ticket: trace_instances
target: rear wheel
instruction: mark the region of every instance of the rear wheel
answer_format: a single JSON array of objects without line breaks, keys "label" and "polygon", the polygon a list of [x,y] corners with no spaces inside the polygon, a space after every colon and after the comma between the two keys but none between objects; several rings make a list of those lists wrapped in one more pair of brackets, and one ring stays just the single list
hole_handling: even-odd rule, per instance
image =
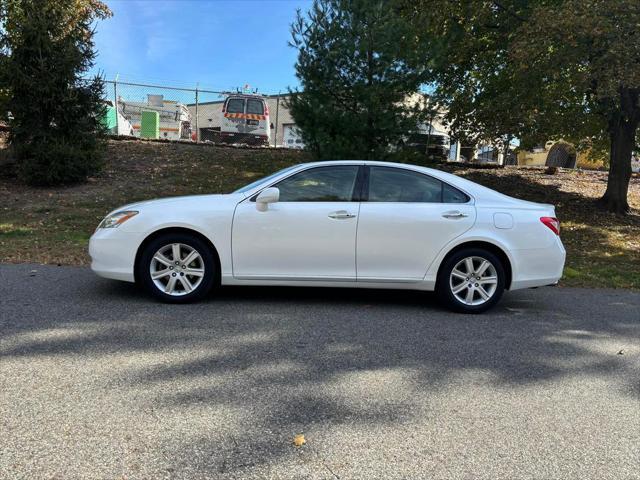
[{"label": "rear wheel", "polygon": [[449,257],[445,262],[439,272],[436,289],[438,296],[445,305],[454,310],[465,313],[480,313],[492,308],[500,299],[505,289],[505,273],[503,265],[497,256],[486,250],[475,248],[467,248],[459,251]]},{"label": "rear wheel", "polygon": [[148,291],[157,298],[163,301],[171,303],[184,303],[199,300],[209,293],[214,282],[215,276],[215,261],[210,247],[204,242],[195,236],[179,233],[173,234],[169,233],[152,240],[146,247],[140,258],[137,268],[137,277]]}]

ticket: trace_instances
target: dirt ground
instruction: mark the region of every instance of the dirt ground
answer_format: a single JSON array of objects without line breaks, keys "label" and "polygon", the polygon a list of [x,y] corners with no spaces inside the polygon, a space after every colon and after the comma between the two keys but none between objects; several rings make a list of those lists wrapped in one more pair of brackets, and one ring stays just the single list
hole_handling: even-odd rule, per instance
[{"label": "dirt ground", "polygon": [[[3,200],[0,210],[0,262],[18,263],[23,262],[75,265],[88,264],[87,242],[99,221],[112,209],[130,202],[166,196],[211,193],[225,193],[284,167],[309,160],[309,156],[301,151],[265,149],[244,149],[203,145],[118,140],[108,143],[106,170],[85,184],[67,187],[33,188],[21,184],[5,171],[0,169],[0,196]],[[561,170],[551,176],[541,168],[479,169],[446,165],[441,167],[514,197],[556,205],[557,215],[562,223],[562,238],[567,248],[568,258],[563,285],[582,286],[640,288],[640,177],[636,173],[631,181],[629,197],[632,213],[627,216],[617,216],[597,210],[593,202],[605,192],[607,172]]]}]

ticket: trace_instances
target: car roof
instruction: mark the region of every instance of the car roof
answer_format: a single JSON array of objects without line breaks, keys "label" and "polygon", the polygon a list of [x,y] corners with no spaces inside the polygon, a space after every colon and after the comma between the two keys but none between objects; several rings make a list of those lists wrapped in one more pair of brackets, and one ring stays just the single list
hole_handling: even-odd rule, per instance
[{"label": "car roof", "polygon": [[440,173],[457,179],[461,178],[442,171],[417,165],[401,163],[370,160],[325,160],[321,161],[311,162],[299,164],[300,169],[307,168],[313,166],[345,165],[360,165],[379,166],[406,169],[421,172],[428,173],[435,176],[440,177]]},{"label": "car roof", "polygon": [[521,203],[525,202],[508,196],[459,176],[440,170],[422,166],[410,164],[370,160],[332,160],[330,161],[323,161],[311,162],[298,165],[298,171],[313,166],[340,165],[360,165],[379,166],[404,169],[426,174],[438,179],[459,189],[470,195],[475,202],[480,201],[490,203],[497,201],[510,203],[514,202]]},{"label": "car roof", "polygon": [[249,98],[250,99],[265,100],[265,99],[262,95],[245,94],[239,93],[241,94],[231,94],[224,100],[235,98],[241,98],[245,99]]},{"label": "car roof", "polygon": [[[537,205],[532,202],[528,202],[508,196],[464,178],[441,170],[410,164],[369,160],[325,160],[298,164],[284,174],[283,178],[305,169],[313,167],[333,165],[362,165],[379,166],[404,169],[424,173],[451,185],[469,195],[474,203],[484,203],[491,204],[497,202],[506,206],[508,204],[514,204],[525,205],[523,204]],[[273,181],[279,181],[281,178],[274,178]],[[263,187],[257,187],[254,190],[256,191]]]},{"label": "car roof", "polygon": [[301,170],[312,167],[335,165],[360,165],[377,166],[404,169],[424,173],[439,179],[447,183],[451,183],[457,187],[463,189],[467,193],[472,193],[468,191],[479,185],[460,177],[443,171],[426,167],[410,164],[370,160],[328,160],[326,161],[318,161],[299,164],[297,170]]}]

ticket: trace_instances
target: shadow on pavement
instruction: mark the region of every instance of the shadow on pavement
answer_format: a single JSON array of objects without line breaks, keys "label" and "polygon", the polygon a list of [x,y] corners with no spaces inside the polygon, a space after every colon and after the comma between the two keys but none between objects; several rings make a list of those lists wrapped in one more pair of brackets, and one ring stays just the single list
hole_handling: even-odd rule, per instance
[{"label": "shadow on pavement", "polygon": [[[282,435],[319,427],[330,428],[342,425],[401,425],[421,413],[415,405],[415,397],[429,398],[464,384],[471,372],[480,372],[487,383],[506,395],[522,386],[541,384],[564,378],[619,378],[620,392],[640,399],[637,378],[625,377],[631,367],[627,357],[616,356],[617,350],[640,340],[640,295],[626,292],[567,289],[545,289],[507,293],[502,303],[489,314],[476,316],[452,314],[438,306],[433,295],[417,292],[346,289],[262,288],[224,288],[207,301],[192,305],[166,305],[153,302],[136,286],[94,279],[89,271],[39,268],[42,273],[32,281],[31,291],[21,290],[17,281],[3,301],[1,359],[75,355],[90,359],[107,355],[150,355],[153,359],[113,369],[113,378],[101,379],[120,388],[147,391],[142,402],[155,410],[170,412],[194,408],[217,408],[234,413],[229,423],[193,444],[180,445],[187,452],[196,448],[206,453],[198,468],[226,473],[271,463],[290,451]],[[241,449],[220,439],[229,431],[248,429],[276,433],[276,438],[248,438]],[[592,348],[592,340],[607,337],[610,350]]]}]

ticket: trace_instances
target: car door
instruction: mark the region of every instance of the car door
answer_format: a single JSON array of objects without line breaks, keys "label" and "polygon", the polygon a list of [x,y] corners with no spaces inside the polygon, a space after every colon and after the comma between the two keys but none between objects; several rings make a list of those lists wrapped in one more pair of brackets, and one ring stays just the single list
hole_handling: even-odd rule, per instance
[{"label": "car door", "polygon": [[261,99],[247,99],[246,106],[246,128],[248,133],[262,134],[266,134],[268,129],[265,112],[265,102]]},{"label": "car door", "polygon": [[222,131],[227,132],[232,132],[240,134],[246,133],[246,126],[245,113],[246,103],[244,98],[233,97],[229,97],[226,102],[223,112],[222,125]]},{"label": "car door", "polygon": [[233,273],[236,278],[247,279],[335,280],[356,281],[355,246],[359,203],[354,198],[360,165],[333,165],[310,168],[294,174],[270,186],[279,188],[280,197],[278,202],[270,203],[266,211],[257,211],[255,196],[240,203],[235,210],[232,232],[232,251]]},{"label": "car door", "polygon": [[382,166],[366,166],[368,179],[360,209],[357,236],[357,281],[376,281],[381,280],[414,281],[423,278],[430,264],[442,248],[449,242],[469,229],[474,224],[476,212],[470,198],[463,192],[431,176],[408,169]]}]

